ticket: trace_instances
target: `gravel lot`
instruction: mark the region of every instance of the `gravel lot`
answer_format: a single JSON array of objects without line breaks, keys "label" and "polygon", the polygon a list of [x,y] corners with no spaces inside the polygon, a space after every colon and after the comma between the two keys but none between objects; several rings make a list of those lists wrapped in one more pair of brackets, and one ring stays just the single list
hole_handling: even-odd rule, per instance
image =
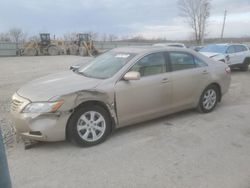
[{"label": "gravel lot", "polygon": [[17,143],[12,135],[12,129],[10,120],[8,116],[10,97],[23,83],[40,76],[66,69],[77,61],[86,61],[90,58],[71,56],[63,56],[53,57],[22,57],[0,58],[0,124],[4,131],[5,140],[7,144],[7,153],[13,187],[29,188],[38,187],[44,188],[49,187],[98,187],[102,188],[133,187],[137,187],[204,188],[250,188],[250,71],[246,72],[233,71],[232,76],[232,82],[229,93],[225,95],[218,107],[211,114],[200,114],[193,110],[188,111],[118,130],[104,143],[95,147],[87,148],[80,148],[66,142],[48,143],[43,143],[29,150],[25,150],[21,142]]}]

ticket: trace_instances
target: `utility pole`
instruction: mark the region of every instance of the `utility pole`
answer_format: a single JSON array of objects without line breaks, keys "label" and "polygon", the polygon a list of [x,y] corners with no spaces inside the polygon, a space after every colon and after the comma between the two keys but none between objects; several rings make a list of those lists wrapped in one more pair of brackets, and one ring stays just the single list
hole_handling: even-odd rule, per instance
[{"label": "utility pole", "polygon": [[202,19],[204,19],[202,23],[202,30],[201,43],[202,47],[204,45],[204,41],[205,31],[205,18]]},{"label": "utility pole", "polygon": [[[201,28],[201,44],[203,47],[204,43],[205,31],[205,26],[207,18],[207,14],[206,16],[205,11],[202,15],[202,19],[201,17],[202,20],[201,25],[202,23]],[[207,10],[208,8],[208,4],[207,2],[204,6],[206,7],[203,9]]]},{"label": "utility pole", "polygon": [[3,188],[10,188],[12,187],[11,184],[9,172],[5,150],[3,141],[1,127],[0,128],[0,187]]},{"label": "utility pole", "polygon": [[221,35],[221,39],[223,39],[224,31],[226,19],[227,14],[227,10],[224,11],[224,16],[222,30]]}]

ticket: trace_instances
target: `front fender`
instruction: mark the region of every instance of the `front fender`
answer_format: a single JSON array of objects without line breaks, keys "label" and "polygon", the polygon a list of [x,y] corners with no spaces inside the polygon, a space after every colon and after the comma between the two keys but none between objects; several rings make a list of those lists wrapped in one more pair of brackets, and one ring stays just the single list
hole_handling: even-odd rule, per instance
[{"label": "front fender", "polygon": [[98,103],[104,105],[105,105],[105,107],[108,111],[113,119],[115,124],[117,124],[117,118],[116,114],[114,98],[114,94],[109,94],[105,92],[98,90],[92,89],[94,90],[84,90],[80,91],[60,97],[60,98],[64,100],[64,103],[60,109],[60,111],[72,113],[76,110],[76,108],[85,103],[92,102]]}]

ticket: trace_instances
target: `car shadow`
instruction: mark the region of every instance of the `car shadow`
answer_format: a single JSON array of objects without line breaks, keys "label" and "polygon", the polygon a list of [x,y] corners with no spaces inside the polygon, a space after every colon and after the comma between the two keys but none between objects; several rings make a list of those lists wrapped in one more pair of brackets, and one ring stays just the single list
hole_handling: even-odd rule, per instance
[{"label": "car shadow", "polygon": [[188,117],[192,114],[196,114],[195,113],[199,114],[196,110],[192,109],[190,109],[188,110],[182,111],[172,114],[146,121],[140,122],[141,123],[132,124],[128,126],[122,127],[118,129],[117,129],[113,132],[112,137],[121,136],[119,135],[125,134],[132,131],[139,131],[143,129],[146,129],[153,126],[163,126],[161,125],[168,126],[179,126],[177,125],[172,123],[172,121],[176,120],[176,119]]},{"label": "car shadow", "polygon": [[250,72],[250,69],[247,70],[249,71],[243,71],[239,68],[231,68],[231,71],[233,74],[246,73]]}]

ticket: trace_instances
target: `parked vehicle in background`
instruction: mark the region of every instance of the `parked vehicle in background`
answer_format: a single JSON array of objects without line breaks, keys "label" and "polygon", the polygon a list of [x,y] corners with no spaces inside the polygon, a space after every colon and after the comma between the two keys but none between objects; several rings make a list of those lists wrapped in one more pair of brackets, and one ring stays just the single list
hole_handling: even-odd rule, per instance
[{"label": "parked vehicle in background", "polygon": [[25,44],[23,49],[21,49],[21,55],[29,56],[44,55],[55,55],[66,54],[64,41],[58,40],[51,40],[50,35],[49,33],[40,33],[40,40],[39,42],[35,41],[29,41],[29,42]]},{"label": "parked vehicle in background", "polygon": [[198,52],[204,47],[202,46],[193,46],[189,47],[189,48],[194,50]]},{"label": "parked vehicle in background", "polygon": [[94,56],[98,55],[99,51],[95,48],[94,43],[92,39],[90,34],[86,33],[78,33],[76,36],[76,40],[71,42],[70,43],[66,45],[66,51],[68,55],[72,55],[89,56]]},{"label": "parked vehicle in background", "polygon": [[157,43],[152,45],[155,47],[175,47],[186,48],[185,44],[181,43]]},{"label": "parked vehicle in background", "polygon": [[202,48],[199,52],[204,55],[215,60],[224,62],[230,66],[232,68],[239,68],[243,71],[247,71],[250,63],[250,51],[248,47],[246,45],[242,44],[211,44]]},{"label": "parked vehicle in background", "polygon": [[87,66],[81,68],[76,71],[67,71],[51,75],[31,81],[22,87],[13,95],[11,105],[11,111],[13,122],[17,131],[22,137],[34,140],[47,141],[58,141],[67,139],[81,146],[90,146],[103,142],[113,129],[152,119],[183,110],[193,108],[197,108],[200,112],[207,113],[212,111],[221,100],[223,95],[228,91],[230,83],[230,69],[225,63],[219,62],[219,63],[196,52],[185,48],[139,47],[126,47],[114,49],[93,59]]}]

